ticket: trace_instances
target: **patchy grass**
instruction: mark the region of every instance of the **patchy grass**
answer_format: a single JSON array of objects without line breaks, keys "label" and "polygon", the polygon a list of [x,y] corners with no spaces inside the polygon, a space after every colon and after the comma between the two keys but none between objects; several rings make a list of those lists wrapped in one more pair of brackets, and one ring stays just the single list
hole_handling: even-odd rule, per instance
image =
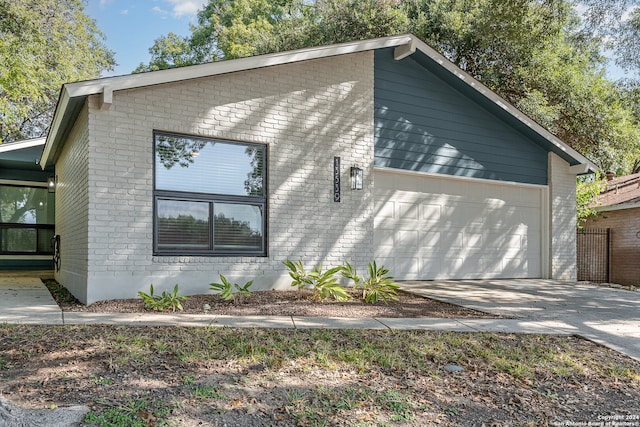
[{"label": "patchy grass", "polygon": [[[97,425],[194,425],[203,424],[304,426],[311,425],[410,426],[437,425],[547,425],[561,421],[586,422],[603,415],[633,415],[640,396],[640,363],[579,338],[530,335],[412,331],[227,329],[220,328],[0,325],[0,394],[25,406],[43,408],[51,405],[86,404],[92,408],[85,422]],[[461,365],[465,371],[451,373],[442,369],[447,364]]]}]

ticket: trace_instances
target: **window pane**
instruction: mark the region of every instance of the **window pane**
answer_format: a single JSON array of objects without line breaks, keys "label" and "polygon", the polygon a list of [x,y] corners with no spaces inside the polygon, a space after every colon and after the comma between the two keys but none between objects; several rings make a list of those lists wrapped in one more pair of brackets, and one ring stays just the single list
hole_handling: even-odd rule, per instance
[{"label": "window pane", "polygon": [[54,201],[54,194],[48,192],[47,188],[39,187],[27,187],[0,185],[0,222],[7,223],[38,224],[55,224]]},{"label": "window pane", "polygon": [[158,224],[157,239],[157,245],[159,250],[206,250],[210,248],[209,203],[205,202],[195,202],[168,200],[158,200],[157,207]]},{"label": "window pane", "polygon": [[258,206],[224,203],[215,203],[214,208],[214,241],[215,249],[222,250],[231,250],[262,251],[262,242],[263,230],[262,209]]},{"label": "window pane", "polygon": [[29,228],[5,228],[1,230],[0,240],[1,244],[1,250],[4,252],[36,252],[37,244],[37,230]]},{"label": "window pane", "polygon": [[55,234],[55,229],[39,229],[38,232],[38,249],[37,247],[39,253],[44,253],[51,254],[52,250],[51,241]]},{"label": "window pane", "polygon": [[155,138],[156,148],[156,189],[161,190],[230,195],[248,195],[263,196],[263,189],[265,148],[261,146],[227,143],[216,140],[157,134]]}]

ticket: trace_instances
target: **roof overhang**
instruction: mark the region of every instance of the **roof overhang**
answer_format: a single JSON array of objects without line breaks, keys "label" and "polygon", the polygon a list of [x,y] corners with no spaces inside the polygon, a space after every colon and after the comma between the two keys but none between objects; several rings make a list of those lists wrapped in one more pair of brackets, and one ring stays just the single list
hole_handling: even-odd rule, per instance
[{"label": "roof overhang", "polygon": [[296,50],[170,69],[65,84],[62,88],[40,163],[43,168],[55,163],[64,140],[70,131],[81,109],[89,96],[100,94],[100,110],[107,110],[111,104],[113,92],[195,79],[304,61],[386,48],[395,48],[395,59],[400,60],[413,55],[417,50],[431,61],[439,65],[442,71],[460,82],[476,96],[513,119],[549,143],[555,153],[559,154],[572,165],[584,165],[576,173],[594,172],[598,169],[596,165],[560,140],[540,125],[465,72],[418,38],[410,34],[361,41],[357,41],[325,46],[307,48]]},{"label": "roof overhang", "polygon": [[4,173],[8,170],[16,170],[33,171],[37,172],[42,170],[38,164],[40,160],[46,138],[36,138],[34,139],[24,140],[15,142],[0,144],[0,168]]},{"label": "roof overhang", "polygon": [[46,137],[40,137],[42,138],[37,138],[7,143],[0,144],[0,153],[4,153],[16,151],[34,147],[43,146],[46,141]]},{"label": "roof overhang", "polygon": [[640,208],[640,202],[634,202],[630,203],[622,203],[614,205],[602,206],[595,207],[594,209],[599,212],[605,212],[623,210],[629,209]]}]

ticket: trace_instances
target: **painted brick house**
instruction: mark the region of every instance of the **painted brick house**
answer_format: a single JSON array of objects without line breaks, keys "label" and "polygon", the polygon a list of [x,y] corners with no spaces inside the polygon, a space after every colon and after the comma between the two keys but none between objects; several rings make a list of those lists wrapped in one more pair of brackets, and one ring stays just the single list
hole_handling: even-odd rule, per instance
[{"label": "painted brick house", "polygon": [[[587,229],[609,229],[609,254],[608,266],[610,282],[625,285],[640,286],[640,173],[614,178],[607,182],[607,187],[598,198],[594,207],[599,211],[599,215],[586,221],[583,227]],[[600,256],[596,253],[591,256]],[[596,263],[602,261],[596,259]]]},{"label": "painted brick house", "polygon": [[179,283],[182,294],[204,293],[220,273],[238,282],[253,280],[256,288],[286,287],[289,282],[283,259],[301,259],[309,266],[320,263],[327,267],[348,261],[362,269],[373,259],[390,268],[396,279],[529,278],[575,279],[575,175],[596,169],[592,163],[412,35],[403,35],[132,75],[64,84],[40,163],[43,168],[55,168],[56,234],[60,236],[60,265],[55,277],[86,304],[103,299],[132,297],[152,284],[161,291]]}]

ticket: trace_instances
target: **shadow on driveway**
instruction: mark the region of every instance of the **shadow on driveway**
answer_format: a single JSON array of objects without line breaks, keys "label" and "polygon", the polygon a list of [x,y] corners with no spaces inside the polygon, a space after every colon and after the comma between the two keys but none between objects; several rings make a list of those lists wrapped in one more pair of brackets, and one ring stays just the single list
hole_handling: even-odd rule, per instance
[{"label": "shadow on driveway", "polygon": [[450,281],[408,281],[399,283],[403,290],[434,299],[498,315],[540,323],[564,333],[573,333],[616,350],[640,361],[640,292],[606,288],[572,282],[530,279],[516,280],[472,280]]}]

